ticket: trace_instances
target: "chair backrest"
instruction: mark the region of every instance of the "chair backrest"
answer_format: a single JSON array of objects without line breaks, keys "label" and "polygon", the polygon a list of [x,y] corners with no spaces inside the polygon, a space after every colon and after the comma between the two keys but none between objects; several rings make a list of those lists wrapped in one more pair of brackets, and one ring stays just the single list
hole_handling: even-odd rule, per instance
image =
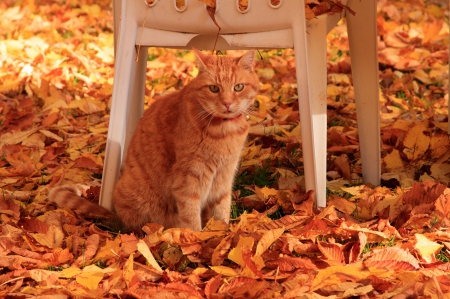
[{"label": "chair backrest", "polygon": [[[216,0],[216,9],[215,18],[220,26],[222,34],[261,32],[292,28],[292,23],[296,21],[304,15],[304,2],[300,0],[279,0],[278,5],[272,5],[271,0],[248,0],[248,8],[244,11],[239,10],[239,0]],[[168,31],[203,34],[216,34],[218,29],[211,19],[206,10],[206,5],[202,2],[198,0],[185,0],[185,6],[182,10],[176,7],[176,0],[155,0],[147,9],[146,0],[123,0],[122,7],[126,6],[133,14],[140,27],[143,23],[145,17],[145,27],[150,28]],[[115,2],[121,2],[120,0],[115,0]]]},{"label": "chair backrest", "polygon": [[[199,49],[212,49],[215,42],[218,29],[209,16],[204,3],[198,0],[185,0],[185,6],[181,9],[176,6],[176,0],[156,0],[148,6],[146,0],[113,0],[115,50],[120,26],[119,20],[124,17],[122,10],[128,15],[127,22],[131,20],[140,28],[144,23],[145,28],[152,30],[152,39],[138,33],[144,39],[138,39],[141,45],[189,49],[193,46]],[[215,18],[221,29],[216,49],[236,49],[251,48],[260,43],[260,48],[284,48],[293,46],[291,29],[295,22],[305,22],[304,2],[300,0],[279,0],[276,5],[271,4],[273,0],[248,0],[248,8],[242,12],[239,7],[239,0],[216,0],[216,9]],[[326,18],[327,26],[327,33],[345,15],[345,11]],[[184,41],[182,46],[166,42],[175,39],[191,40],[189,43]],[[307,22],[307,26],[316,23],[318,19],[313,19]],[[322,20],[326,15],[318,17]],[[344,5],[348,0],[343,0]],[[258,40],[255,44],[252,40]]]}]

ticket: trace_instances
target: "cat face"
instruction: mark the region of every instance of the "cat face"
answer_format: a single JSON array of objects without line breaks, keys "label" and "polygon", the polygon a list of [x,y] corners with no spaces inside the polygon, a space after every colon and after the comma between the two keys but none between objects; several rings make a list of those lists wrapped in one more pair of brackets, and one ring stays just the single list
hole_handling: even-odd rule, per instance
[{"label": "cat face", "polygon": [[194,49],[198,61],[199,73],[196,79],[195,78],[198,93],[196,96],[198,102],[204,111],[213,117],[220,118],[224,120],[237,118],[248,110],[252,104],[258,89],[258,79],[253,68],[254,51],[249,51],[241,57],[236,58],[223,56],[216,56],[206,55]]}]

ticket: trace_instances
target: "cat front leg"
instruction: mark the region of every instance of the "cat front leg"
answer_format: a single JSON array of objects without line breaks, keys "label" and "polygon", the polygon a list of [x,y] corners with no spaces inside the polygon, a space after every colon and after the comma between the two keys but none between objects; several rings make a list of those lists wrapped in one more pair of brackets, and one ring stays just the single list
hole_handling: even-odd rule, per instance
[{"label": "cat front leg", "polygon": [[238,158],[240,157],[237,157],[229,163],[225,163],[223,167],[219,169],[213,181],[208,198],[208,202],[213,209],[213,215],[216,220],[223,220],[228,224],[230,219],[231,205],[231,198],[232,186],[236,168],[237,168]]},{"label": "cat front leg", "polygon": [[231,206],[231,193],[226,193],[226,194],[220,197],[215,201],[216,203],[213,209],[213,215],[216,220],[223,220],[228,224],[230,220]]},{"label": "cat front leg", "polygon": [[177,206],[176,227],[189,228],[196,231],[200,231],[202,228],[202,196],[204,196],[205,183],[208,184],[205,179],[190,172],[179,177],[173,182],[172,189],[172,194]]}]

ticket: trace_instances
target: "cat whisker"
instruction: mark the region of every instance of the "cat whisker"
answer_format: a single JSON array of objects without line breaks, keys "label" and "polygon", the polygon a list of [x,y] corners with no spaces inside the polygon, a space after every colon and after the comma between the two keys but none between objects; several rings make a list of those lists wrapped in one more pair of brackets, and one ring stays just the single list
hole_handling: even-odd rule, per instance
[{"label": "cat whisker", "polygon": [[258,112],[252,110],[248,110],[244,113],[247,113],[249,115],[254,116],[255,120],[254,121],[259,124],[265,126],[266,124],[264,123],[266,119],[267,118],[265,118],[261,120],[257,120],[262,118],[261,117]]},{"label": "cat whisker", "polygon": [[203,121],[207,119],[210,114],[203,110],[201,110],[192,120],[190,124],[189,129],[190,129],[194,127]]}]

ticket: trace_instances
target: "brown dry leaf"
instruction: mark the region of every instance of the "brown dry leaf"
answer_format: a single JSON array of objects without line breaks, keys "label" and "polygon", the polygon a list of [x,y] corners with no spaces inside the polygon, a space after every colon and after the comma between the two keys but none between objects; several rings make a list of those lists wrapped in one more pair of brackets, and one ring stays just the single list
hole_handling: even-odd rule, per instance
[{"label": "brown dry leaf", "polygon": [[32,237],[40,244],[49,248],[56,248],[61,247],[63,242],[64,234],[58,227],[51,225],[46,233],[41,233],[31,234]]},{"label": "brown dry leaf", "polygon": [[348,158],[346,154],[343,154],[336,158],[336,159],[334,162],[335,164],[341,172],[343,177],[347,180],[351,180],[350,166]]}]

